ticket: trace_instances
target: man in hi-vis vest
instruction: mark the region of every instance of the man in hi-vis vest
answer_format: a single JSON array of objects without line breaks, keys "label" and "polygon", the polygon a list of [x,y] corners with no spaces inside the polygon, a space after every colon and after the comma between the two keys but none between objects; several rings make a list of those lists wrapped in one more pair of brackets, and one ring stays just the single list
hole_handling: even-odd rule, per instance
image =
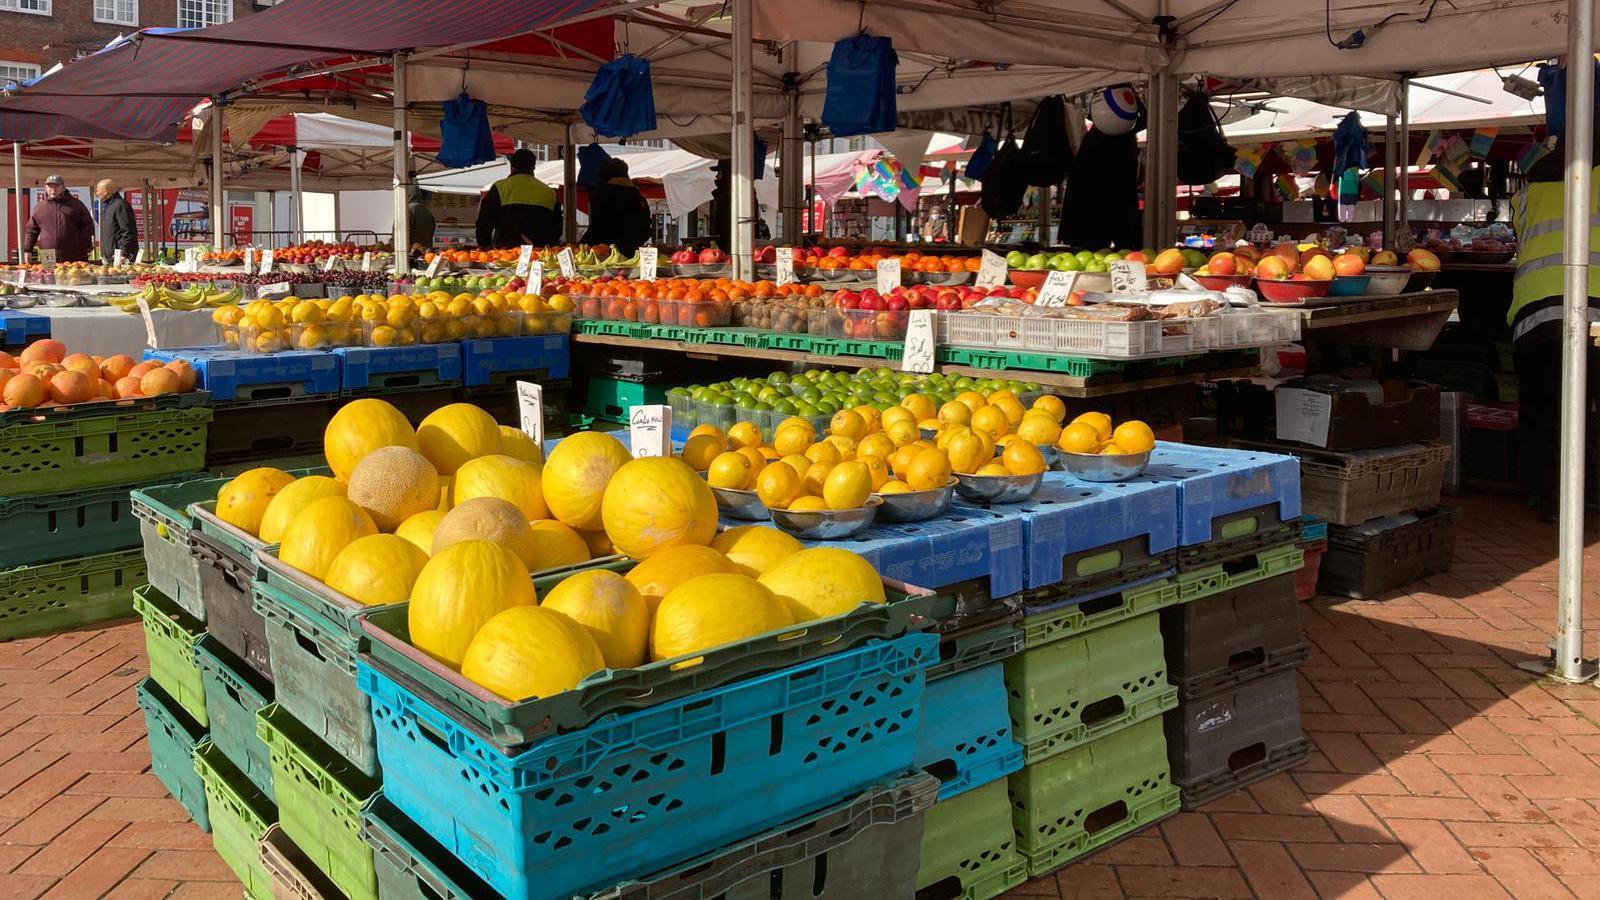
[{"label": "man in hi-vis vest", "polygon": [[[1512,331],[1515,369],[1519,384],[1519,462],[1522,488],[1547,521],[1555,521],[1559,510],[1559,485],[1564,272],[1562,267],[1565,227],[1591,227],[1588,318],[1591,323],[1600,320],[1600,206],[1600,170],[1593,177],[1588,213],[1584,221],[1569,223],[1564,217],[1565,140],[1527,172],[1527,185],[1512,199],[1513,223],[1518,239],[1517,266],[1508,318]],[[1598,459],[1596,403],[1600,400],[1600,353],[1588,339],[1586,454],[1591,471]]]}]

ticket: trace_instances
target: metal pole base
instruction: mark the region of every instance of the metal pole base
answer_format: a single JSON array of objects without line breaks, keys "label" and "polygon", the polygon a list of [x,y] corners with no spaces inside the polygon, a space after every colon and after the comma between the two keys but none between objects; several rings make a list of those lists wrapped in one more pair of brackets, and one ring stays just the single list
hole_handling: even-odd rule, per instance
[{"label": "metal pole base", "polygon": [[1593,681],[1600,675],[1600,663],[1595,660],[1585,660],[1580,665],[1579,674],[1576,679],[1567,678],[1560,673],[1555,664],[1555,639],[1546,643],[1551,655],[1545,658],[1525,661],[1514,664],[1517,669],[1562,683],[1575,684]]}]

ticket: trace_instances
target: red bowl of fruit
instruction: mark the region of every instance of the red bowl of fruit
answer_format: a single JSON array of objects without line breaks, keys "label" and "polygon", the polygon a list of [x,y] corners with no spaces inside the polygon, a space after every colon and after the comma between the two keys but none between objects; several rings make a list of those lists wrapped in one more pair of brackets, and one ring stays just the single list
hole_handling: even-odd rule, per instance
[{"label": "red bowl of fruit", "polygon": [[1193,279],[1207,289],[1214,291],[1223,291],[1230,287],[1248,287],[1254,276],[1247,274],[1221,275],[1209,274],[1205,275],[1197,274],[1192,274]]},{"label": "red bowl of fruit", "polygon": [[1297,304],[1309,299],[1326,297],[1332,286],[1332,280],[1298,280],[1256,279],[1256,286],[1262,297],[1270,303]]},{"label": "red bowl of fruit", "polygon": [[1009,278],[1011,284],[1018,287],[1039,289],[1043,286],[1049,274],[1048,270],[1026,270],[1010,269]]}]

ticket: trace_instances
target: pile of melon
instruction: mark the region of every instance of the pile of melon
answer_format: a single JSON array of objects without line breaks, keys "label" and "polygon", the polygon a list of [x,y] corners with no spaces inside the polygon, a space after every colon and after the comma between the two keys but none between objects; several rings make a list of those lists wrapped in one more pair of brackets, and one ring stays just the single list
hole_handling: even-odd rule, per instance
[{"label": "pile of melon", "polygon": [[103,357],[76,352],[70,353],[61,341],[46,338],[32,342],[16,356],[0,350],[0,412],[16,409],[44,408],[95,401],[159,396],[170,393],[185,393],[195,390],[198,374],[187,361],[177,360],[165,363],[154,361],[139,362],[124,354]]},{"label": "pile of melon", "polygon": [[[363,398],[338,411],[323,439],[331,476],[295,477],[274,468],[253,468],[224,485],[217,498],[217,517],[269,543],[279,543],[279,559],[363,605],[408,602],[409,634],[414,647],[506,699],[523,700],[568,691],[594,672],[689,656],[714,647],[886,599],[881,578],[861,556],[835,548],[806,549],[795,539],[770,527],[746,526],[718,533],[717,505],[709,487],[689,466],[674,458],[633,458],[621,443],[605,433],[582,432],[559,441],[547,458],[530,438],[467,403],[435,410],[414,430],[400,412],[381,400]],[[615,552],[639,562],[623,575],[602,566],[574,571],[539,598],[530,573],[575,565]]]}]

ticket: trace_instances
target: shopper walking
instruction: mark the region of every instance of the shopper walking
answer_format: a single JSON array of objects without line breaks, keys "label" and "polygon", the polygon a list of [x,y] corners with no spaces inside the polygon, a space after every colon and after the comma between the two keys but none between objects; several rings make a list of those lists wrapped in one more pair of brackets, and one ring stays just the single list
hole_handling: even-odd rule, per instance
[{"label": "shopper walking", "polygon": [[599,184],[589,191],[589,226],[583,237],[583,242],[591,245],[604,243],[615,247],[621,255],[631,257],[642,244],[652,236],[653,225],[648,203],[630,177],[627,162],[612,156],[601,167]]},{"label": "shopper walking", "polygon": [[408,224],[407,232],[412,246],[427,249],[433,246],[436,229],[436,220],[427,202],[429,193],[418,187],[413,193],[407,208]]},{"label": "shopper walking", "polygon": [[126,200],[112,179],[107,178],[98,182],[94,189],[96,198],[102,202],[100,226],[100,250],[102,258],[107,264],[111,264],[116,250],[121,250],[123,260],[130,263],[135,259],[140,244],[136,217],[130,203]]},{"label": "shopper walking", "polygon": [[32,209],[24,232],[23,247],[24,253],[31,253],[36,247],[54,250],[58,262],[86,261],[95,238],[93,219],[87,207],[67,189],[61,175],[51,175],[46,179],[44,194]]},{"label": "shopper walking", "polygon": [[530,150],[523,148],[512,153],[509,158],[511,174],[492,185],[482,198],[476,222],[476,236],[479,247],[513,248],[528,242],[536,246],[548,246],[559,242],[562,224],[558,211],[555,191],[532,174],[537,160]]}]

